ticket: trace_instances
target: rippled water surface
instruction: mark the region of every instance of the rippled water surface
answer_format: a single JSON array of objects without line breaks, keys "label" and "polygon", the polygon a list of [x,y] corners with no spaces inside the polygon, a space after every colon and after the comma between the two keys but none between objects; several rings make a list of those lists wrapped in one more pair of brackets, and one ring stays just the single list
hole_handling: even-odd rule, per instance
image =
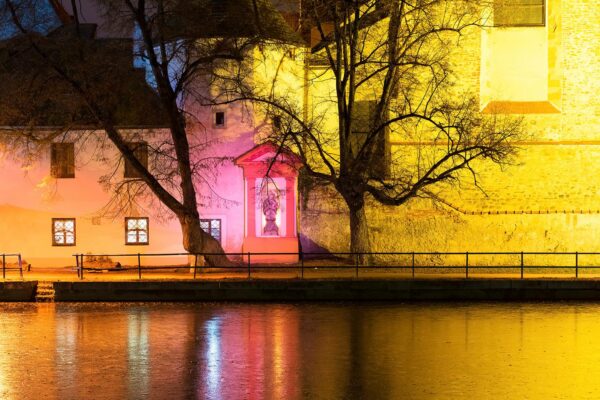
[{"label": "rippled water surface", "polygon": [[0,399],[317,399],[531,399],[600,399],[600,304],[351,304],[120,304],[0,304]]}]

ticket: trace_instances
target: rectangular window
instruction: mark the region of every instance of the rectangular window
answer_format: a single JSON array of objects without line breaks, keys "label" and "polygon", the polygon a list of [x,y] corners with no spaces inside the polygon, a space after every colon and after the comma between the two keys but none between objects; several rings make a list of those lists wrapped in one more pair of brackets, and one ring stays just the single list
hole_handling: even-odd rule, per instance
[{"label": "rectangular window", "polygon": [[[146,142],[132,142],[128,143],[128,147],[133,151],[134,155],[139,162],[146,168],[148,168],[148,146]],[[141,178],[140,174],[136,171],[130,162],[125,158],[125,163],[124,178]]]},{"label": "rectangular window", "polygon": [[213,126],[216,128],[225,128],[226,126],[226,116],[224,111],[215,111],[214,114]]},{"label": "rectangular window", "polygon": [[545,0],[494,0],[494,26],[545,26]]},{"label": "rectangular window", "polygon": [[221,244],[221,219],[201,219],[200,221],[201,227],[205,232],[209,234]]},{"label": "rectangular window", "polygon": [[125,218],[126,240],[126,245],[149,245],[149,219],[146,217],[128,217]]},{"label": "rectangular window", "polygon": [[52,143],[51,148],[51,176],[55,178],[75,178],[74,143]]},{"label": "rectangular window", "polygon": [[53,246],[75,246],[76,242],[76,228],[75,219],[71,218],[52,218],[52,242]]},{"label": "rectangular window", "polygon": [[380,132],[375,133],[375,115],[377,103],[374,99],[365,101],[354,101],[351,120],[351,137],[348,139],[355,158],[361,150],[370,135],[375,135],[374,140],[373,154],[371,158],[370,170],[373,177],[383,179],[389,175],[389,158],[388,133],[386,128]]}]

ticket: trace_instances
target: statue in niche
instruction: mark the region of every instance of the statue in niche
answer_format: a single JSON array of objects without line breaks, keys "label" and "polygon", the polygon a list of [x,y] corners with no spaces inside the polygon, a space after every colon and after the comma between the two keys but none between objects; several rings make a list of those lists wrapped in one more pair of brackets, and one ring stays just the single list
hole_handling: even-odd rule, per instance
[{"label": "statue in niche", "polygon": [[276,193],[272,191],[268,191],[266,198],[262,202],[262,210],[265,217],[266,222],[263,228],[263,234],[270,236],[279,236],[279,228],[276,223],[276,219],[277,213],[279,209],[279,202]]}]

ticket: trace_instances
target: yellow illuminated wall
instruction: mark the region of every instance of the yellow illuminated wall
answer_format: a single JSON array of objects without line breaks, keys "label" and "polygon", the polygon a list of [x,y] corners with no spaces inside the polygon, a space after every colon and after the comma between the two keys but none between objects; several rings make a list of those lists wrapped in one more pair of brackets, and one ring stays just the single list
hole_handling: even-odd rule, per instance
[{"label": "yellow illuminated wall", "polygon": [[[527,137],[517,145],[521,150],[514,164],[502,169],[489,163],[480,167],[479,181],[485,193],[468,184],[442,191],[437,201],[414,199],[405,206],[393,208],[372,204],[368,211],[374,251],[599,251],[600,209],[600,185],[596,181],[600,173],[600,48],[600,3],[574,0],[548,0],[546,6],[546,25],[542,27],[521,27],[472,29],[453,51],[450,59],[460,88],[480,96],[481,111],[487,113],[508,113],[522,118]],[[347,250],[349,234],[348,219],[342,206],[322,203],[322,193],[311,192],[306,199],[307,206],[302,212],[302,228],[320,246],[340,251]],[[392,150],[410,153],[412,144],[405,137],[392,137]]]}]

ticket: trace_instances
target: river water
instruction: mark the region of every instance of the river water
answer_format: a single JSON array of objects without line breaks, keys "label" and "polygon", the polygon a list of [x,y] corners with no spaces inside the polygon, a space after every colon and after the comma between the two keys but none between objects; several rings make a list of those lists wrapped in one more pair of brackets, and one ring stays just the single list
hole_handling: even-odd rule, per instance
[{"label": "river water", "polygon": [[0,304],[0,399],[369,399],[600,399],[600,304],[558,303],[510,303],[486,304],[437,303],[431,304],[345,303],[257,304],[212,303],[208,304],[117,304],[98,303],[94,304]]}]

